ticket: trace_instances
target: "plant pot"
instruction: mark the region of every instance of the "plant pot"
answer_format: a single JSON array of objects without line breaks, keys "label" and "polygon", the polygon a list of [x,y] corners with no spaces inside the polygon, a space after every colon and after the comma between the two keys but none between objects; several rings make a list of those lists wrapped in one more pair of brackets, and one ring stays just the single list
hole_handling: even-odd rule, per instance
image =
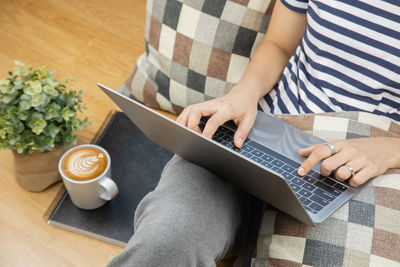
[{"label": "plant pot", "polygon": [[25,189],[32,192],[41,192],[53,184],[62,179],[58,171],[58,162],[61,157],[71,146],[64,147],[58,147],[47,153],[36,151],[30,154],[20,154],[13,150],[14,158],[14,167],[15,179],[20,186]]}]

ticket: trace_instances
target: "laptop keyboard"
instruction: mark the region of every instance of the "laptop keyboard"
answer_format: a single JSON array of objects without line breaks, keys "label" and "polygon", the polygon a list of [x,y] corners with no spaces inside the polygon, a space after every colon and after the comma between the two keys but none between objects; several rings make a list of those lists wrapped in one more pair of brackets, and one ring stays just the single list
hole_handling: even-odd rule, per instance
[{"label": "laptop keyboard", "polygon": [[[235,147],[233,143],[233,137],[236,126],[232,121],[220,126],[212,138],[214,140],[228,148],[232,149],[246,157],[255,161],[280,174],[284,177],[306,209],[315,215],[335,199],[342,193],[347,190],[348,186],[338,182],[333,178],[320,175],[319,173],[312,170],[304,177],[299,177],[296,170],[300,167],[300,163],[294,161],[248,138],[240,149]],[[203,130],[208,119],[207,117],[202,117],[199,124],[199,128]]]}]

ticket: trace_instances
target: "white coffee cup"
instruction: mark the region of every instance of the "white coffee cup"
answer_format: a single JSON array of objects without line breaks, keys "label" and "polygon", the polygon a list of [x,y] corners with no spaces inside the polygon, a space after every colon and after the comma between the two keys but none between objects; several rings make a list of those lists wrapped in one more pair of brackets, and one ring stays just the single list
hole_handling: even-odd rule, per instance
[{"label": "white coffee cup", "polygon": [[79,208],[87,210],[95,209],[100,207],[113,198],[118,194],[118,188],[114,181],[111,178],[111,160],[110,156],[106,150],[99,146],[90,144],[87,144],[74,147],[65,152],[59,161],[58,168],[66,188],[73,203]]}]

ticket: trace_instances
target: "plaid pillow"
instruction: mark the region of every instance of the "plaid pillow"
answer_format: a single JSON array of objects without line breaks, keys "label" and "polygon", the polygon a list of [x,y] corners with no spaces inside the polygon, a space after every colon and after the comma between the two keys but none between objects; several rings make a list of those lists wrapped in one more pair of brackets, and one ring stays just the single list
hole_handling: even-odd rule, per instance
[{"label": "plaid pillow", "polygon": [[224,95],[238,82],[247,66],[250,58],[255,49],[265,34],[275,0],[148,0],[145,33],[146,53],[140,56],[129,78],[118,90],[128,96],[133,97],[152,107],[158,108],[178,113],[188,105],[201,102]]},{"label": "plaid pillow", "polygon": [[[311,227],[278,210],[269,207],[265,209],[258,238],[256,257],[252,261],[252,267],[266,266],[400,266],[400,169],[390,170],[385,174],[375,178],[369,185],[325,221],[315,227]],[[400,126],[386,118],[371,114],[355,112],[345,112],[320,115],[282,115],[281,118],[294,126],[326,140],[381,136],[400,137]]]}]

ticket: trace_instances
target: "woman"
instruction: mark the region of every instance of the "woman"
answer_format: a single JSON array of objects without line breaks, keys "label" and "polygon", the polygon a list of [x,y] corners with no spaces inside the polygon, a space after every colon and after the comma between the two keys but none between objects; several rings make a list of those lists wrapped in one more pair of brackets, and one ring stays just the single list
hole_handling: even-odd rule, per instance
[{"label": "woman", "polygon": [[[187,107],[177,119],[179,123],[200,132],[197,125],[202,116],[211,116],[201,134],[210,138],[219,126],[229,120],[234,120],[238,127],[234,137],[235,146],[241,147],[254,122],[258,107],[267,112],[276,114],[283,113],[296,114],[360,110],[378,114],[400,122],[400,3],[396,0],[330,1],[282,0],[276,2],[267,34],[255,53],[245,73],[238,84],[226,95],[220,98]],[[209,172],[175,156],[165,167],[158,187],[141,202],[135,217],[135,234],[122,254],[113,260],[112,264],[120,265],[124,263],[139,266],[213,266],[215,261],[222,258],[236,249],[246,233],[242,230],[249,226],[256,213],[248,212],[256,204],[252,198],[219,179]],[[338,180],[349,180],[350,185],[357,186],[389,169],[400,167],[400,139],[381,137],[334,141],[330,144],[321,144],[299,150],[299,154],[307,158],[297,171],[300,176],[304,175],[321,160],[321,174],[328,175],[334,171]]]}]

